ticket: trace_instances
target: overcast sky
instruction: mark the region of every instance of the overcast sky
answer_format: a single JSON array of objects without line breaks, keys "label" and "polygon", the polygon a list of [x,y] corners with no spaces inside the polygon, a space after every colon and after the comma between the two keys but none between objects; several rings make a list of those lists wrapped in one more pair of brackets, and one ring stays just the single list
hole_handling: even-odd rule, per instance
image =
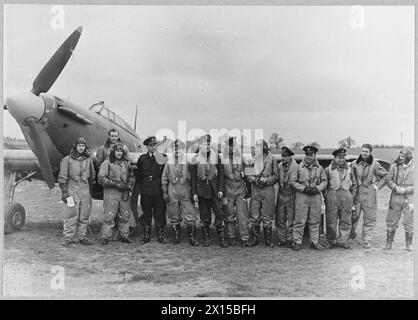
[{"label": "overcast sky", "polygon": [[[402,131],[405,144],[413,145],[414,104],[414,14],[413,7],[364,7],[364,29],[358,29],[352,7],[212,6],[64,6],[65,20],[64,29],[51,29],[51,6],[6,5],[4,11],[5,95],[22,90],[30,90],[34,79],[45,63],[69,34],[79,26],[83,26],[83,33],[70,61],[49,92],[86,107],[100,100],[132,124],[137,104],[139,108],[139,124],[138,133],[142,136],[150,135],[162,128],[172,128],[176,133],[178,120],[187,120],[187,130],[194,128],[211,129],[263,129],[266,137],[277,131],[289,145],[297,140],[306,143],[317,141],[324,147],[333,147],[344,137],[351,136],[359,144],[366,142],[392,144],[399,144]],[[23,137],[19,128],[9,114],[4,112],[4,135]]]}]

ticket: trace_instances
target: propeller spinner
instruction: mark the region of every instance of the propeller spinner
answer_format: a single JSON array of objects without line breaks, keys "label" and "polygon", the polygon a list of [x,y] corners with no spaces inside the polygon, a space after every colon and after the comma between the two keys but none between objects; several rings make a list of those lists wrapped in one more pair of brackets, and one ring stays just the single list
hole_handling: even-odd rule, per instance
[{"label": "propeller spinner", "polygon": [[37,122],[42,119],[45,109],[45,104],[42,98],[38,94],[47,92],[55,82],[67,63],[78,42],[83,28],[80,26],[68,37],[44,66],[34,81],[31,92],[23,92],[17,93],[6,98],[6,102],[4,108],[8,110],[18,123],[28,127],[32,138],[35,149],[34,151],[38,158],[42,173],[47,184],[51,190],[54,186],[54,179],[51,166],[49,159],[47,150],[42,140]]}]

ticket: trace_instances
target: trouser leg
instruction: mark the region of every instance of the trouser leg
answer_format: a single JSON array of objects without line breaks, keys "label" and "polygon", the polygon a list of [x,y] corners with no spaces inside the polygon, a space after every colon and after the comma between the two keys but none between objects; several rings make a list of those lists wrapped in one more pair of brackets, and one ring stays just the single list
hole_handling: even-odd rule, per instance
[{"label": "trouser leg", "polygon": [[275,196],[273,187],[267,189],[264,193],[264,197],[261,202],[261,219],[263,223],[263,228],[272,228],[273,223],[274,219],[275,205]]},{"label": "trouser leg", "polygon": [[339,219],[339,225],[338,223],[339,232],[338,243],[342,244],[346,244],[348,243],[351,231],[352,215],[352,195],[348,192],[343,192],[342,194],[341,192],[342,202],[341,209]]},{"label": "trouser leg", "polygon": [[64,215],[63,230],[63,237],[64,239],[73,240],[76,236],[78,220],[79,216],[79,207],[76,203],[76,206],[72,207],[68,207],[66,206]]},{"label": "trouser leg", "polygon": [[203,226],[210,226],[212,218],[211,215],[211,200],[209,199],[199,198],[199,209],[200,219]]},{"label": "trouser leg", "polygon": [[339,204],[337,201],[336,191],[332,190],[329,190],[326,197],[326,233],[327,239],[331,244],[335,244],[337,239],[337,232],[338,214],[338,210]]},{"label": "trouser leg", "polygon": [[236,214],[238,230],[240,237],[242,241],[248,241],[249,239],[249,218],[248,203],[242,197],[238,197],[236,200]]},{"label": "trouser leg", "polygon": [[386,219],[386,225],[388,230],[391,231],[396,230],[398,227],[399,222],[401,217],[402,209],[402,207],[395,204],[390,203],[389,205],[388,212]]},{"label": "trouser leg", "polygon": [[167,203],[167,210],[166,212],[169,223],[173,225],[180,224],[182,220],[181,218],[180,209],[180,202],[178,201],[178,202]]},{"label": "trouser leg", "polygon": [[306,224],[309,210],[309,207],[305,202],[306,195],[305,195],[301,193],[297,193],[296,195],[295,210],[295,220],[293,230],[293,238],[295,243],[302,244],[302,241],[304,232],[305,224]]},{"label": "trouser leg", "polygon": [[153,214],[154,218],[155,226],[157,230],[161,230],[166,224],[166,205],[164,201],[161,196],[154,196],[152,200]]},{"label": "trouser leg", "polygon": [[139,217],[138,206],[139,186],[135,185],[131,194],[130,201],[132,213],[135,220],[136,225],[139,227],[140,223]]},{"label": "trouser leg", "polygon": [[234,208],[236,203],[236,198],[228,198],[228,200],[227,204],[223,206],[224,217],[225,231],[228,238],[229,239],[235,239],[236,227],[236,209]]},{"label": "trouser leg", "polygon": [[373,230],[376,224],[377,213],[377,209],[374,207],[368,207],[364,206],[363,209],[363,230],[362,235],[364,243],[365,242],[371,242],[372,240],[372,236]]},{"label": "trouser leg", "polygon": [[198,213],[196,209],[192,203],[191,200],[187,199],[186,200],[182,200],[180,203],[180,210],[181,214],[183,217],[184,222],[186,226],[195,226],[197,222],[198,218]]},{"label": "trouser leg", "polygon": [[250,202],[250,222],[251,226],[259,226],[261,222],[261,201],[257,199],[252,198]]},{"label": "trouser leg", "polygon": [[354,239],[356,235],[356,232],[357,228],[360,218],[362,209],[362,205],[361,202],[357,202],[354,206],[355,208],[354,212],[352,214],[352,224],[350,237]]},{"label": "trouser leg", "polygon": [[287,207],[282,205],[279,203],[276,210],[276,215],[275,224],[278,237],[279,241],[280,242],[285,243],[283,242],[287,241],[287,237],[288,231],[287,224],[288,216],[287,218],[288,212]]},{"label": "trouser leg", "polygon": [[108,194],[105,189],[104,194],[104,217],[101,234],[102,238],[110,240],[112,236],[112,229],[115,225],[115,221],[114,221],[117,216],[119,207],[119,203],[120,199],[118,199],[117,195],[109,193]]},{"label": "trouser leg", "polygon": [[310,239],[312,243],[318,243],[319,237],[319,229],[321,218],[321,199],[322,199],[320,194],[315,195],[312,200],[313,200],[310,205],[308,220],[309,231]]},{"label": "trouser leg", "polygon": [[407,206],[409,205],[405,205],[403,209],[404,216],[403,217],[403,224],[405,231],[405,232],[412,233],[413,233],[413,217],[414,211]]},{"label": "trouser leg", "polygon": [[119,208],[118,217],[119,222],[118,227],[122,238],[127,239],[129,236],[129,221],[131,214],[131,212],[130,199],[124,200],[122,199],[119,204]]},{"label": "trouser leg", "polygon": [[224,215],[221,207],[221,203],[219,199],[215,198],[214,198],[210,200],[210,205],[215,216],[214,222],[214,226],[217,227],[221,225],[223,226],[224,219]]},{"label": "trouser leg", "polygon": [[92,203],[91,198],[80,201],[80,214],[77,229],[78,238],[81,240],[86,238],[87,231],[91,209],[91,205]]},{"label": "trouser leg", "polygon": [[153,211],[152,202],[152,196],[142,195],[141,196],[140,202],[143,213],[139,219],[141,225],[150,227],[152,222],[152,209]]},{"label": "trouser leg", "polygon": [[295,207],[292,205],[290,205],[286,207],[287,213],[287,240],[289,243],[293,242],[293,232],[295,216]]}]

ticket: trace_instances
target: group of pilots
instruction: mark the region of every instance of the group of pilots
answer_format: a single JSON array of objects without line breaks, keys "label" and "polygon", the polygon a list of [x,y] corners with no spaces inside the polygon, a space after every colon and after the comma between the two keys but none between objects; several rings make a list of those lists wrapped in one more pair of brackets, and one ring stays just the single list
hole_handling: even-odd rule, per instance
[{"label": "group of pilots", "polygon": [[[235,137],[229,138],[223,151],[212,148],[211,135],[204,135],[198,139],[199,147],[190,160],[186,155],[186,144],[178,139],[171,143],[172,152],[167,155],[157,151],[158,140],[154,137],[145,138],[146,153],[141,155],[136,163],[131,163],[128,148],[121,142],[117,129],[111,129],[104,145],[99,147],[94,158],[90,153],[87,141],[82,136],[76,140],[70,154],[61,161],[58,180],[62,193],[62,200],[66,205],[63,228],[63,246],[67,247],[79,243],[85,245],[94,244],[86,237],[92,204],[92,186],[95,180],[103,187],[104,218],[100,236],[100,244],[107,245],[112,238],[113,229],[117,227],[123,243],[131,243],[129,221],[132,214],[143,229],[143,236],[139,243],[144,244],[151,240],[151,225],[154,220],[157,241],[167,243],[164,232],[168,219],[173,231],[172,244],[179,244],[181,237],[181,221],[186,226],[189,243],[193,246],[199,246],[196,234],[199,220],[201,227],[201,245],[210,246],[210,227],[213,222],[221,247],[240,245],[244,247],[259,245],[261,230],[266,247],[285,246],[297,251],[301,249],[305,228],[309,230],[310,247],[319,250],[337,248],[350,249],[350,240],[357,238],[356,230],[362,213],[363,219],[361,236],[364,250],[371,248],[373,230],[376,224],[377,212],[376,191],[386,186],[390,188],[391,192],[386,221],[387,233],[385,249],[390,250],[402,215],[406,250],[412,251],[413,231],[413,152],[408,148],[402,148],[388,173],[374,157],[371,144],[364,144],[359,158],[351,163],[346,161],[346,148],[339,148],[332,153],[334,157],[329,166],[324,169],[316,158],[318,150],[315,146],[304,146],[305,155],[299,165],[293,158],[294,154],[288,147],[281,147],[281,162],[274,158],[265,140],[257,140],[251,159],[245,159]],[[321,214],[323,199],[325,203],[326,246],[320,239]],[[143,214],[138,218],[138,193]],[[277,241],[273,241],[273,225],[277,236]]]}]

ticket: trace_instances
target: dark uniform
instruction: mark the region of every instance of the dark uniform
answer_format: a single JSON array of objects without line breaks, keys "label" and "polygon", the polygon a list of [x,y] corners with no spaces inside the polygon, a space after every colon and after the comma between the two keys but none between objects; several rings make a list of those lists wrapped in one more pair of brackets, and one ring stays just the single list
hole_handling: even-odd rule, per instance
[{"label": "dark uniform", "polygon": [[[163,202],[161,184],[162,173],[168,157],[157,152],[152,153],[148,152],[140,156],[137,162],[136,181],[136,185],[141,195],[140,203],[142,208],[143,214],[139,219],[140,223],[144,228],[144,243],[149,241],[151,230],[152,217],[154,217],[154,221],[157,233],[157,237],[160,242],[166,242],[163,236],[164,226],[166,225],[165,206]],[[154,136],[144,140],[144,145],[157,142]]]},{"label": "dark uniform", "polygon": [[[192,195],[198,195],[200,218],[202,224],[203,242],[204,246],[209,246],[209,227],[211,223],[211,210],[213,210],[215,217],[214,225],[216,228],[220,241],[220,245],[223,247],[227,246],[225,240],[223,214],[221,207],[221,203],[217,196],[219,192],[225,193],[224,178],[224,169],[218,154],[214,150],[209,148],[208,152],[204,154],[199,150],[195,157],[194,157],[190,166],[191,182]],[[205,135],[199,139],[199,143],[210,143],[211,139],[210,135]]]}]

